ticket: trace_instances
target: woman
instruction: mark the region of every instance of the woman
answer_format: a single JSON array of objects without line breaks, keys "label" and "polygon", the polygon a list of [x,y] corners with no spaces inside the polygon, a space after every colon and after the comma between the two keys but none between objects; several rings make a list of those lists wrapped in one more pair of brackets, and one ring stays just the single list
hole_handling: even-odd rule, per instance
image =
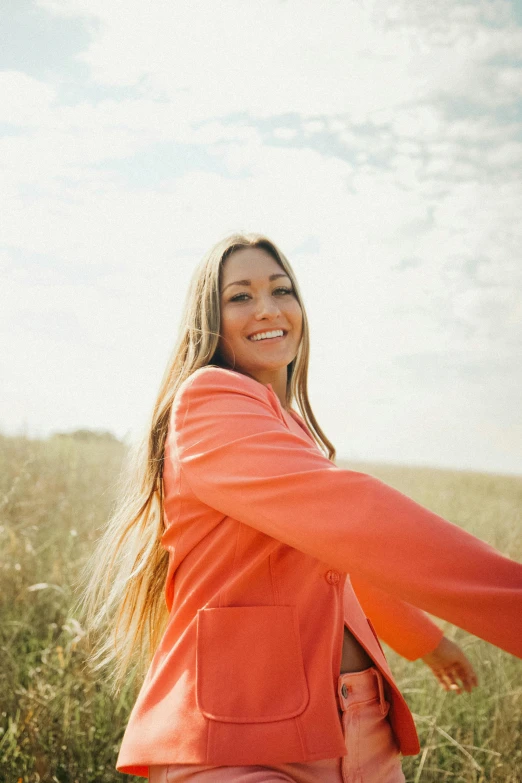
[{"label": "woman", "polygon": [[[98,628],[109,618],[111,634],[98,654],[108,661],[117,652],[116,675],[121,679],[133,658],[148,648],[153,657],[126,729],[117,769],[165,782],[266,781],[394,783],[404,780],[399,755],[419,752],[412,716],[393,679],[366,609],[381,635],[408,658],[424,657],[446,686],[469,689],[477,682],[470,664],[417,607],[444,618],[522,658],[522,566],[371,477],[334,466],[334,449],[314,418],[307,396],[308,325],[294,273],[284,255],[266,237],[235,235],[214,246],[196,272],[189,295],[179,342],[160,389],[145,453],[140,456],[126,496],[99,545],[87,598],[91,627]],[[290,407],[295,399],[302,416]]]}]

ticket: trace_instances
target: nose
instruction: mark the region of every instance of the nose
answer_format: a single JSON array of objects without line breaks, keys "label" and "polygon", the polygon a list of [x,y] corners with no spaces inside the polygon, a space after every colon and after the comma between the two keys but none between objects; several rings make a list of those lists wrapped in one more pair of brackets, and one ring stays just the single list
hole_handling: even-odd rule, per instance
[{"label": "nose", "polygon": [[268,318],[273,318],[278,316],[280,311],[278,303],[272,295],[259,297],[257,304],[255,316],[257,320],[262,320]]}]

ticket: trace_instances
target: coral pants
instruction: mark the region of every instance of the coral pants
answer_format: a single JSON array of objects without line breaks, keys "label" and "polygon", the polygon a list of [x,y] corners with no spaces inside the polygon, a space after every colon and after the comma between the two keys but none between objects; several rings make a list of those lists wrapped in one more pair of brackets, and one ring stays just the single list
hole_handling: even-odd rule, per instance
[{"label": "coral pants", "polygon": [[376,668],[371,668],[361,672],[340,674],[338,685],[339,706],[346,746],[346,753],[343,757],[309,762],[272,765],[224,766],[174,765],[150,767],[149,774],[150,783],[387,783],[404,783],[405,779],[402,771],[400,757],[387,716],[389,706],[385,699],[382,677]]}]

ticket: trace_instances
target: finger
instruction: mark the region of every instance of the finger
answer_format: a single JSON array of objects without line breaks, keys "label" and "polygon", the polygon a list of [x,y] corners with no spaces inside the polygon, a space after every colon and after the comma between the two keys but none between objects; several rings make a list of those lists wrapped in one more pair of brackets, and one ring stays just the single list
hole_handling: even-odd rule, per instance
[{"label": "finger", "polygon": [[452,668],[445,670],[445,678],[448,685],[448,690],[460,694],[462,691],[461,685],[459,681],[460,679],[456,670]]},{"label": "finger", "polygon": [[463,681],[468,684],[470,690],[478,685],[478,678],[473,666],[467,657],[462,652],[461,659],[457,664],[455,668]]},{"label": "finger", "polygon": [[479,683],[477,674],[473,667],[470,664],[469,679],[472,686],[472,687],[476,687]]},{"label": "finger", "polygon": [[459,691],[459,686],[454,677],[446,670],[440,672],[438,679],[445,691]]},{"label": "finger", "polygon": [[477,686],[478,682],[477,677],[475,672],[471,666],[464,668],[460,667],[458,671],[458,675],[462,682],[464,688],[467,692],[471,692],[472,689]]},{"label": "finger", "polygon": [[441,670],[431,667],[432,671],[432,672],[438,683],[442,688],[446,690],[448,689],[448,685],[445,680],[444,675],[444,674]]},{"label": "finger", "polygon": [[469,692],[470,688],[470,684],[466,673],[460,669],[453,669],[449,675],[452,684],[450,687],[450,689],[460,693],[463,690]]}]

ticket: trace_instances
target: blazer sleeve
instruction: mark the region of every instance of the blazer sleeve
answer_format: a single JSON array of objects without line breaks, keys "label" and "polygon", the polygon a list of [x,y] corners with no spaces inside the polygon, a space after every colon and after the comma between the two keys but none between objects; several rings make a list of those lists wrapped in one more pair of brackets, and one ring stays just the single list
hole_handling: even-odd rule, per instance
[{"label": "blazer sleeve", "polygon": [[522,658],[522,566],[473,536],[371,476],[336,467],[313,446],[287,428],[278,410],[275,394],[260,383],[238,373],[216,368],[205,368],[195,373],[180,387],[172,411],[170,448],[175,447],[182,471],[193,493],[205,504],[339,570],[358,576],[388,593],[455,624]]},{"label": "blazer sleeve", "polygon": [[442,630],[421,610],[385,592],[357,576],[351,575],[351,584],[366,616],[370,618],[377,634],[380,638],[400,655],[412,661],[422,657],[436,648],[444,634]]}]

